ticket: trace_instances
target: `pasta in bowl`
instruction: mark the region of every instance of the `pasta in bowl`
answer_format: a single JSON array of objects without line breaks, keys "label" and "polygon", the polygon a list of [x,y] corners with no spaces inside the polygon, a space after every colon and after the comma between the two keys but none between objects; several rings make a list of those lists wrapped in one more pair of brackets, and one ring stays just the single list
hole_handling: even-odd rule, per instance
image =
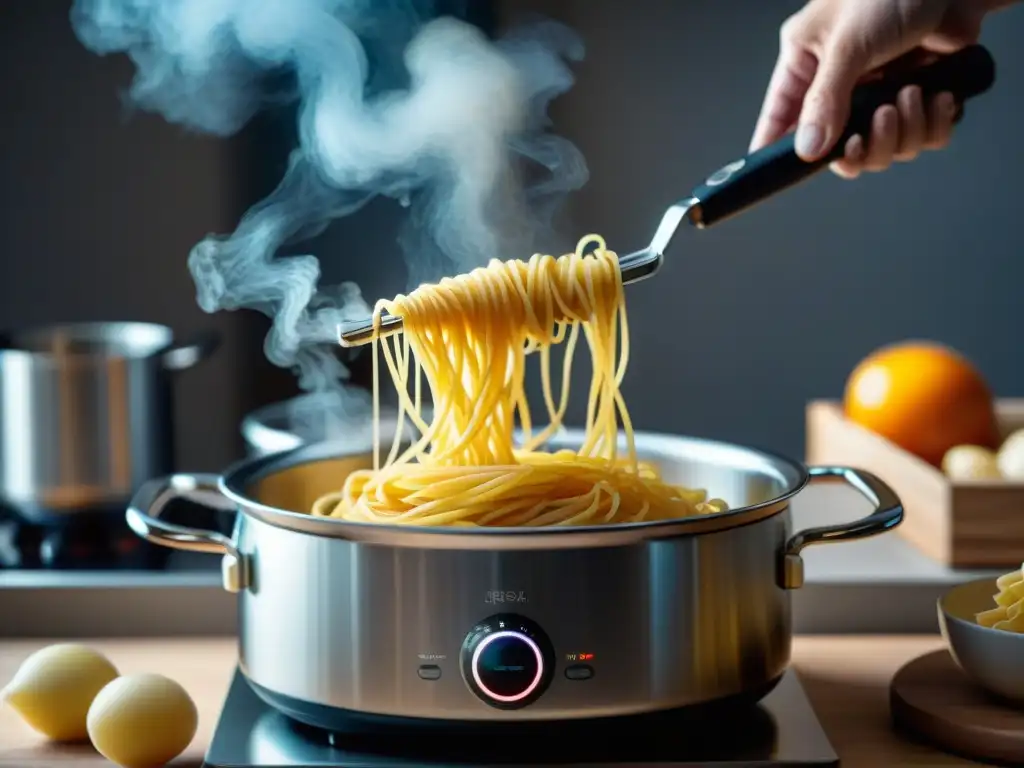
[{"label": "pasta in bowl", "polygon": [[984,578],[970,581],[953,588],[938,600],[938,614],[941,631],[956,662],[969,677],[986,690],[1004,700],[1024,706],[1024,629],[1009,616],[1009,611],[1015,603],[1013,586],[1022,585],[1021,571],[1017,570],[997,578]]}]

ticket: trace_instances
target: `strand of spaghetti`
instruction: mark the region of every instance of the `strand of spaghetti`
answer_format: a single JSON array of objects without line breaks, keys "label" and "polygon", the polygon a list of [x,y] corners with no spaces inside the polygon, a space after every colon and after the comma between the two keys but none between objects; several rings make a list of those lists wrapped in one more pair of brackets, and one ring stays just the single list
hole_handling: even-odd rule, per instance
[{"label": "strand of spaghetti", "polygon": [[[380,470],[380,403],[379,380],[379,359],[377,343],[372,343],[372,368],[373,372],[372,389],[372,456],[373,468],[375,472]],[[381,324],[379,313],[375,311],[373,315],[373,335],[375,340],[379,336]]]},{"label": "strand of spaghetti", "polygon": [[[408,397],[400,400],[398,413],[396,415],[396,422],[395,433],[392,438],[392,444],[385,463],[389,465],[393,463],[397,457],[404,431],[405,417],[407,411]],[[399,391],[407,393],[408,389],[409,366],[411,354],[410,339],[403,334],[402,339],[399,370],[401,371],[401,378],[397,385]],[[396,338],[396,354],[399,346]]]},{"label": "strand of spaghetti", "polygon": [[573,357],[578,337],[578,325],[573,325],[567,341],[563,360],[562,380],[559,403],[557,409],[554,408],[550,379],[550,355],[548,349],[543,349],[541,362],[542,378],[542,393],[550,417],[548,427],[523,446],[528,450],[534,450],[545,443],[563,424],[564,415],[567,410]]},{"label": "strand of spaghetti", "polygon": [[[396,428],[385,464],[387,466],[394,464],[400,447],[404,421],[404,417],[407,411],[411,411],[412,404],[408,402],[407,389],[404,379],[404,375],[399,373],[400,364],[394,357],[401,358],[401,353],[395,354],[399,344],[395,341],[395,351],[385,337],[380,345],[388,369],[396,386],[396,390],[399,394],[398,412],[396,418]],[[379,386],[376,368],[374,374],[376,390]],[[410,414],[415,421],[419,414]],[[409,341],[406,337],[403,341],[403,346]],[[378,450],[375,445],[375,452]]]},{"label": "strand of spaghetti", "polygon": [[[380,341],[380,348],[384,354],[385,362],[392,377],[396,384],[396,390],[399,396],[399,406],[400,412],[409,414],[417,428],[424,432],[427,428],[427,424],[421,417],[419,404],[411,401],[408,394],[407,373],[400,374],[399,370],[406,370],[407,366],[401,362],[403,354],[393,354],[398,348],[398,341],[394,342],[396,350],[393,351],[387,337],[382,337]],[[410,336],[402,335],[403,348],[411,354],[412,350]],[[389,309],[381,302],[375,312],[378,316]]]}]

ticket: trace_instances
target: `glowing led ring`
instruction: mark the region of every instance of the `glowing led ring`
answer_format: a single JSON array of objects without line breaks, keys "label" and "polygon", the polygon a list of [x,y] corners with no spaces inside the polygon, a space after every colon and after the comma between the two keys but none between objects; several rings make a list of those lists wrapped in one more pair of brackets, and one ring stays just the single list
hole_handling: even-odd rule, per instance
[{"label": "glowing led ring", "polygon": [[[519,701],[527,697],[535,690],[542,680],[544,669],[543,657],[540,648],[532,639],[518,632],[510,631],[501,631],[488,636],[478,645],[473,654],[471,662],[471,669],[474,681],[481,690],[489,697],[497,701],[509,703]],[[483,682],[480,675],[478,662],[483,651],[493,642],[504,637],[513,637],[525,642],[531,649],[536,659],[537,665],[537,673],[527,688],[517,694],[509,696],[498,694],[491,691]]]}]

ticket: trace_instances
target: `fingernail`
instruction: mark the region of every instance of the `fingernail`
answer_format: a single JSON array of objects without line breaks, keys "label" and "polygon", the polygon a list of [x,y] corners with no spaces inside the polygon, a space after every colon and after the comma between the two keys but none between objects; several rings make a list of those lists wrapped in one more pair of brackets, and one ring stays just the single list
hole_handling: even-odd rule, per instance
[{"label": "fingernail", "polygon": [[921,90],[919,86],[913,85],[904,88],[898,95],[898,100],[902,105],[904,109],[911,109],[922,101]]},{"label": "fingernail", "polygon": [[846,159],[852,162],[860,162],[864,157],[865,151],[863,139],[860,134],[856,134],[848,140],[844,149],[844,155]]},{"label": "fingernail", "polygon": [[940,110],[949,115],[954,114],[956,110],[956,104],[953,94],[949,92],[943,92],[938,97]]},{"label": "fingernail", "polygon": [[808,158],[817,157],[823,146],[825,137],[824,132],[817,124],[801,124],[798,129],[795,138],[795,148],[797,152],[801,157]]}]

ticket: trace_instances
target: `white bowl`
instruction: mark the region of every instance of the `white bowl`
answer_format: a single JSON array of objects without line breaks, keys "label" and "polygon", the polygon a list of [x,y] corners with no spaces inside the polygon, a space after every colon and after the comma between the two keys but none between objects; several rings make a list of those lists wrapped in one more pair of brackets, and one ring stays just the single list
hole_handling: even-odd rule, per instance
[{"label": "white bowl", "polygon": [[978,625],[974,617],[978,613],[996,607],[992,597],[999,592],[995,578],[984,578],[957,585],[938,600],[938,617],[941,630],[953,657],[968,677],[994,695],[1018,706],[1024,706],[1024,635]]}]

